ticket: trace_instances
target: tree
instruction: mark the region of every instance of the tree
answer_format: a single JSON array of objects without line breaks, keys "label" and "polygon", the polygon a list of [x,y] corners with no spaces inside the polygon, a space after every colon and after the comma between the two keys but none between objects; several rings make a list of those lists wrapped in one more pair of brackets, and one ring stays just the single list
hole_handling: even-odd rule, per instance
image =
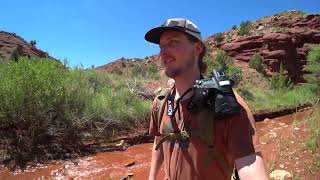
[{"label": "tree", "polygon": [[37,40],[31,40],[30,43],[33,47],[34,46],[37,44],[36,41]]}]

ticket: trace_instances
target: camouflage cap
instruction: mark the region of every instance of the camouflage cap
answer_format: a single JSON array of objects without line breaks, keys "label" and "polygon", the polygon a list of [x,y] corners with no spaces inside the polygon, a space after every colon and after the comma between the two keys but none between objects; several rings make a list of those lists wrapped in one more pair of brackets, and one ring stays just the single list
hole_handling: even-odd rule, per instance
[{"label": "camouflage cap", "polygon": [[174,19],[169,19],[164,22],[161,26],[154,28],[148,31],[145,35],[145,40],[157,44],[159,44],[160,38],[162,34],[163,33],[169,30],[174,30],[181,31],[194,37],[203,43],[200,30],[198,28],[193,22],[187,19],[181,18],[172,18]]}]

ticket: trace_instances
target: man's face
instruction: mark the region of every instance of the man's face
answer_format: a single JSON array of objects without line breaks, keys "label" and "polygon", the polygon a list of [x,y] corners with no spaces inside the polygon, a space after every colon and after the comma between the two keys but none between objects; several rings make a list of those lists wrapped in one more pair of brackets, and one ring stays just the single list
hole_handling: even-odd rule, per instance
[{"label": "man's face", "polygon": [[162,34],[160,38],[160,44],[159,42],[160,51],[160,55],[161,61],[165,68],[165,72],[168,77],[173,78],[180,76],[184,73],[188,73],[193,68],[197,68],[197,58],[199,54],[197,44],[190,41],[184,33],[176,31],[167,31]]}]

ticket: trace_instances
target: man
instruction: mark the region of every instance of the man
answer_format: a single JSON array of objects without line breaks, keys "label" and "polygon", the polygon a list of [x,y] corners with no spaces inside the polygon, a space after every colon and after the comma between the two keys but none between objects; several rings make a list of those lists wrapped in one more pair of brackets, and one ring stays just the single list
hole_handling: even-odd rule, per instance
[{"label": "man", "polygon": [[[267,179],[266,171],[263,160],[255,151],[254,144],[256,136],[253,117],[249,109],[240,96],[236,94],[236,99],[241,106],[240,111],[236,115],[223,117],[217,117],[208,110],[200,110],[192,112],[189,107],[195,93],[192,88],[196,80],[202,79],[201,73],[204,73],[206,67],[202,59],[206,51],[200,32],[197,26],[189,20],[180,18],[168,19],[162,26],[154,28],[146,33],[145,38],[148,41],[159,45],[160,49],[160,57],[165,70],[166,75],[174,80],[174,84],[170,90],[154,100],[150,126],[150,134],[155,136],[154,141],[154,146],[152,152],[152,159],[149,180],[155,180],[161,165],[164,160],[165,166],[166,179],[176,179],[180,180],[197,179],[226,179],[230,180],[234,165],[238,172],[240,179]],[[159,107],[159,102],[164,102]]]}]

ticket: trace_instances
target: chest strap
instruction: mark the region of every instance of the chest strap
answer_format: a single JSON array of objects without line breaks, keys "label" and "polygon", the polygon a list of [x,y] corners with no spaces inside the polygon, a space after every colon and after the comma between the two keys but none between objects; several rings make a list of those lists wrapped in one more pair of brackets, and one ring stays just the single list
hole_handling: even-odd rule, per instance
[{"label": "chest strap", "polygon": [[[166,141],[170,141],[170,142],[174,141],[185,140],[190,138],[191,137],[196,137],[203,138],[203,131],[202,133],[200,129],[190,129],[192,130],[188,133],[187,131],[182,131],[174,133],[165,133],[161,134],[161,138],[159,142],[157,144],[155,148],[157,151],[161,145]],[[227,161],[223,156],[216,146],[212,145],[208,145],[208,153],[206,161],[206,164],[209,165],[212,161],[216,160],[218,163],[224,170],[226,172],[229,174],[232,174],[233,170],[227,162]]]}]

